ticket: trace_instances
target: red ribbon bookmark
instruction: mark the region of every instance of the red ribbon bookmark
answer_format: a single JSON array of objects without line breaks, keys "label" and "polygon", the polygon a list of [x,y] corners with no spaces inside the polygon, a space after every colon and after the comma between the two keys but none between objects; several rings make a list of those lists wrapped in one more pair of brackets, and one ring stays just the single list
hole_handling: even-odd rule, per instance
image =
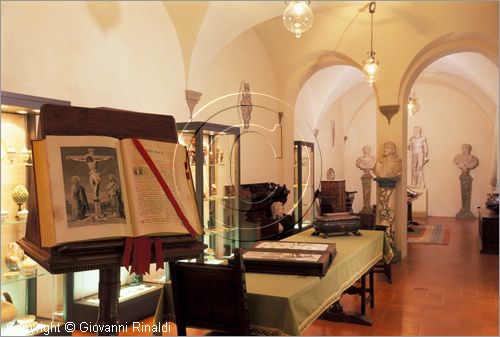
[{"label": "red ribbon bookmark", "polygon": [[[137,274],[144,274],[149,272],[149,267],[151,256],[151,247],[152,241],[150,237],[145,236],[136,238],[127,237],[125,243],[124,251],[122,259],[122,265],[128,268],[132,262],[131,272],[135,272]],[[137,149],[152,171],[163,190],[183,224],[190,234],[194,237],[198,234],[190,224],[170,189],[153,161],[143,146],[138,139],[132,139],[133,142]],[[154,237],[154,251],[156,263],[156,269],[163,268],[164,260],[161,239],[158,237]]]},{"label": "red ribbon bookmark", "polygon": [[156,166],[151,158],[143,146],[138,139],[132,139],[133,142],[137,149],[152,171],[161,187],[174,208],[175,211],[185,227],[194,238],[198,234],[190,224],[187,218],[184,214],[175,197],[168,186],[163,177]]}]

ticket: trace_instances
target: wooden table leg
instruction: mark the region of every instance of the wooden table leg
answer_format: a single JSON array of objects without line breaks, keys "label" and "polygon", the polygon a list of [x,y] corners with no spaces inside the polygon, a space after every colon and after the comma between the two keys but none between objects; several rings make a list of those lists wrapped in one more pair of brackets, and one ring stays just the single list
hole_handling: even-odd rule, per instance
[{"label": "wooden table leg", "polygon": [[[361,283],[360,287],[351,286],[344,293],[350,294],[352,295],[356,294],[360,296],[361,303],[361,307],[360,312],[345,312],[341,304],[340,305],[340,300],[336,302],[321,315],[320,319],[332,321],[337,322],[341,322],[357,324],[370,326],[374,323],[371,319],[365,316],[366,310],[366,273],[360,279]],[[372,282],[372,277],[369,282]]]},{"label": "wooden table leg", "polygon": [[118,300],[120,289],[120,268],[102,269],[99,270],[99,284],[98,288],[99,306],[99,311],[96,325],[102,327],[98,333],[101,336],[111,336],[118,335],[117,328],[112,327],[119,325],[118,318],[118,306],[119,302]]},{"label": "wooden table leg", "polygon": [[369,281],[369,285],[370,303],[370,308],[374,308],[374,273],[374,269],[372,268],[369,273],[369,277],[370,277]]}]

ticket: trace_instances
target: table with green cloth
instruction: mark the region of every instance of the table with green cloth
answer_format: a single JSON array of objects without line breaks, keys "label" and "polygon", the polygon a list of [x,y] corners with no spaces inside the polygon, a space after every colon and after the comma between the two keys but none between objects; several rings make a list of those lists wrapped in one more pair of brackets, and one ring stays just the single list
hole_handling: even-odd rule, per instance
[{"label": "table with green cloth", "polygon": [[[330,306],[341,298],[341,294],[365,274],[380,260],[390,261],[392,251],[388,245],[383,231],[367,230],[361,230],[361,236],[336,236],[325,238],[310,235],[314,231],[311,229],[289,237],[282,241],[329,243],[335,243],[337,252],[334,260],[324,277],[258,273],[246,272],[247,295],[250,321],[252,325],[277,328],[288,334],[299,335]],[[173,314],[173,300],[171,294],[171,285],[169,281],[166,285],[165,304],[168,308],[161,307],[157,314],[160,318],[164,310],[171,315]]]},{"label": "table with green cloth", "polygon": [[337,255],[324,277],[254,273],[246,272],[246,279],[250,322],[254,325],[265,326],[277,328],[288,334],[299,335],[330,306],[341,298],[342,293],[352,285],[366,273],[379,261],[384,257],[389,260],[391,251],[384,248],[387,246],[383,231],[361,230],[362,236],[337,236],[325,238],[310,235],[313,230],[311,229],[289,237],[282,241],[336,243]]}]

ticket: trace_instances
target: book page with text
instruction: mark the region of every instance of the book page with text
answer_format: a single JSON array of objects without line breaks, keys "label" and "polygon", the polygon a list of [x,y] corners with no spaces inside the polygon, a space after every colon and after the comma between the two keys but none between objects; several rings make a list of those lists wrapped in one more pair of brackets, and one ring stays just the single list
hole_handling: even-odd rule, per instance
[{"label": "book page with text", "polygon": [[[151,170],[133,143],[131,139],[123,139],[121,143],[125,172],[130,199],[134,236],[151,235],[164,235],[187,234],[188,231],[180,219],[171,203]],[[140,140],[170,189],[188,222],[198,234],[203,233],[195,197],[192,178],[187,160],[186,148],[176,143],[161,142],[148,140]]]}]

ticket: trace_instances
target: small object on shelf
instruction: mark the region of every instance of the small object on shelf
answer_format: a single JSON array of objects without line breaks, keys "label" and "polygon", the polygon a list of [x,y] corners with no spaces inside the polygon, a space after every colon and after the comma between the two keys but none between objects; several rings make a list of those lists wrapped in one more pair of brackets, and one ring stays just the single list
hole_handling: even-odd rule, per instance
[{"label": "small object on shelf", "polygon": [[6,156],[9,163],[13,163],[17,152],[13,145],[9,145],[7,149]]},{"label": "small object on shelf", "polygon": [[215,163],[218,164],[219,162],[220,149],[218,148],[216,148],[215,153]]},{"label": "small object on shelf", "polygon": [[331,181],[335,180],[335,172],[333,168],[329,168],[327,171],[327,180]]},{"label": "small object on shelf", "polygon": [[32,160],[31,154],[31,150],[28,150],[26,146],[25,146],[21,149],[20,154],[22,159],[24,163],[31,163],[31,158]]},{"label": "small object on shelf", "polygon": [[352,215],[343,211],[342,213],[327,213],[322,216],[318,216],[313,223],[313,227],[316,231],[311,234],[316,236],[320,235],[325,238],[329,236],[338,235],[347,235],[352,234],[358,236],[362,234],[359,231],[361,227],[361,221],[359,216]]},{"label": "small object on shelf", "polygon": [[15,319],[17,312],[16,308],[13,303],[13,301],[9,293],[8,292],[4,292],[3,291],[2,296],[6,299],[1,301],[1,323],[6,323],[11,321]]},{"label": "small object on shelf", "polygon": [[7,153],[7,148],[5,143],[2,138],[1,143],[1,159],[2,161],[5,157]]},{"label": "small object on shelf", "polygon": [[25,276],[33,276],[37,274],[37,268],[38,264],[35,261],[28,257],[20,263],[20,270],[22,275]]},{"label": "small object on shelf", "polygon": [[143,276],[141,275],[135,274],[137,273],[132,273],[128,282],[129,285],[131,286],[135,286],[140,285],[143,279]]},{"label": "small object on shelf", "polygon": [[496,214],[498,215],[499,213],[499,193],[488,193],[488,197],[485,203],[486,207],[487,208],[492,211]]},{"label": "small object on shelf", "polygon": [[17,212],[16,216],[16,220],[19,221],[26,220],[28,215],[28,210],[26,209],[22,209],[22,210]]},{"label": "small object on shelf", "polygon": [[208,150],[206,146],[203,146],[203,157],[204,163],[206,166],[207,162],[207,158]]},{"label": "small object on shelf", "polygon": [[22,185],[17,185],[14,189],[12,193],[12,198],[16,203],[19,206],[18,211],[22,210],[21,205],[28,201],[29,195],[28,190]]},{"label": "small object on shelf", "polygon": [[25,258],[24,252],[19,245],[15,242],[12,242],[8,243],[7,253],[5,257],[5,261],[6,265],[10,272],[11,271],[19,271],[20,264]]},{"label": "small object on shelf", "polygon": [[223,163],[224,155],[224,151],[222,150],[219,151],[219,157],[220,155],[219,160],[220,161],[218,162]]},{"label": "small object on shelf", "polygon": [[6,210],[1,210],[1,223],[3,224],[6,219],[7,219],[9,212]]},{"label": "small object on shelf", "polygon": [[24,315],[26,316],[22,316],[16,319],[17,323],[24,326],[28,325],[30,323],[35,323],[36,317],[35,315]]}]

